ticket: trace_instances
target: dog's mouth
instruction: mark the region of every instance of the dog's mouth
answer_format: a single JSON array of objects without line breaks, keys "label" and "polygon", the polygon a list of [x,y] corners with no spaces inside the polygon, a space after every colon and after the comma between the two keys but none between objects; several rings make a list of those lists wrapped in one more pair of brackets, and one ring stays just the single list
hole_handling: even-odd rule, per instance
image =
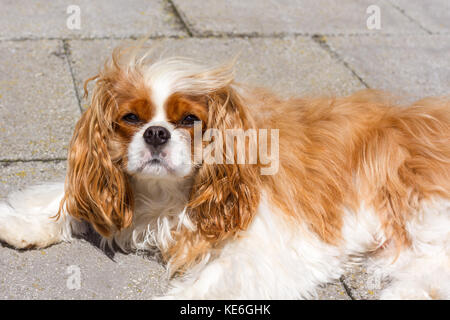
[{"label": "dog's mouth", "polygon": [[150,166],[150,167],[154,166],[158,166],[167,167],[167,165],[165,161],[163,159],[159,158],[153,158],[151,159],[146,161],[142,163],[141,169],[143,169],[146,167]]},{"label": "dog's mouth", "polygon": [[148,161],[147,162],[145,165],[162,165],[162,163],[161,159],[155,158],[156,159],[152,159]]},{"label": "dog's mouth", "polygon": [[143,162],[138,171],[142,173],[143,173],[160,176],[168,173],[172,173],[173,169],[167,162],[167,161],[158,157],[156,157]]}]

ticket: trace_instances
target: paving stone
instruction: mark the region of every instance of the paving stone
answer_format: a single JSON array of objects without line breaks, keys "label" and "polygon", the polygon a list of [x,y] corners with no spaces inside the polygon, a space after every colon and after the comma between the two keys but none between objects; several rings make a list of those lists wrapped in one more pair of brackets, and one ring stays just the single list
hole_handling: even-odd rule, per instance
[{"label": "paving stone", "polygon": [[[0,280],[0,299],[142,299],[148,299],[166,292],[168,283],[168,279],[163,267],[155,258],[134,254],[125,255],[117,252],[113,258],[108,257],[104,252],[85,240],[78,239],[70,243],[62,243],[40,250],[17,251],[5,246],[0,245],[0,269],[2,273]],[[319,290],[317,300],[348,300],[349,298],[340,282],[336,282],[325,286]],[[77,271],[80,275],[80,289],[74,289],[72,280]]]},{"label": "paving stone", "polygon": [[[236,54],[240,53],[236,67],[236,80],[254,85],[267,87],[283,94],[310,95],[318,94],[331,95],[347,94],[364,87],[350,71],[312,40],[304,37],[280,39],[164,39],[151,41],[148,46],[153,48],[153,56],[157,57],[182,56],[190,57],[207,64],[212,65],[228,61]],[[77,85],[81,93],[83,80],[95,75],[106,58],[110,56],[113,48],[123,42],[111,40],[79,41],[70,41],[72,63]],[[83,106],[87,105],[87,101],[83,101]]]},{"label": "paving stone", "polygon": [[[70,59],[74,74],[75,81],[79,95],[81,99],[81,105],[84,110],[89,106],[90,95],[88,99],[84,99],[84,82],[88,79],[96,75],[103,66],[104,62],[111,57],[114,48],[118,46],[134,46],[137,42],[133,40],[121,40],[106,39],[102,40],[73,40],[69,41]],[[92,93],[93,82],[90,82],[88,88],[89,93]]]},{"label": "paving stone", "polygon": [[[0,245],[0,299],[144,299],[148,299],[154,296],[163,294],[167,285],[167,278],[162,266],[153,259],[133,254],[126,255],[118,253],[112,258],[108,257],[104,252],[84,240],[77,240],[70,243],[63,243],[41,250],[34,250],[18,251]],[[80,281],[75,277],[79,276]]]},{"label": "paving stone", "polygon": [[373,277],[367,271],[366,266],[363,264],[359,266],[355,266],[351,268],[344,274],[343,279],[344,282],[349,289],[351,294],[354,299],[359,300],[376,300],[380,298],[381,291],[388,285],[387,281],[380,281]]},{"label": "paving stone", "polygon": [[378,37],[328,37],[327,40],[332,50],[336,51],[361,78],[372,88],[383,89],[404,97],[410,100],[432,95],[450,95],[450,35],[434,35],[432,36]]},{"label": "paving stone", "polygon": [[[0,10],[0,39],[23,38],[49,38],[62,37],[66,38],[117,37],[168,36],[180,36],[186,34],[167,1],[163,0],[135,0],[131,1],[113,0],[98,0],[94,1],[86,0],[19,1],[9,0],[2,0],[2,10]],[[67,12],[70,5],[75,5],[79,6],[80,20],[79,29],[68,27],[67,20],[73,25],[74,10]]]},{"label": "paving stone", "polygon": [[53,159],[66,157],[68,144],[76,121],[80,113],[69,68],[63,52],[62,42],[55,40],[46,40],[44,41],[6,41],[0,42],[0,103],[0,160],[31,159]]},{"label": "paving stone", "polygon": [[6,198],[9,193],[16,190],[24,188],[28,186],[45,182],[63,182],[66,171],[66,161],[47,161],[43,162],[39,161],[31,161],[29,162],[0,162],[0,199]]},{"label": "paving stone", "polygon": [[351,299],[346,292],[344,287],[340,281],[335,281],[337,282],[327,284],[323,286],[319,287],[318,292],[317,300],[349,300]]},{"label": "paving stone", "polygon": [[[205,6],[205,1],[199,0],[173,0],[182,17],[194,35],[262,35],[285,34],[348,34],[387,33],[424,33],[421,28],[384,0],[364,0],[360,1],[346,0],[288,0],[280,1],[258,0],[230,0],[226,1],[218,0],[209,0]],[[381,29],[368,30],[367,19],[372,15],[365,12],[370,5],[376,5],[380,8],[381,18]]]},{"label": "paving stone", "polygon": [[431,32],[438,33],[450,33],[450,0],[429,0],[425,1],[421,0],[389,0],[391,3],[402,11],[409,17],[415,21],[425,29]]}]

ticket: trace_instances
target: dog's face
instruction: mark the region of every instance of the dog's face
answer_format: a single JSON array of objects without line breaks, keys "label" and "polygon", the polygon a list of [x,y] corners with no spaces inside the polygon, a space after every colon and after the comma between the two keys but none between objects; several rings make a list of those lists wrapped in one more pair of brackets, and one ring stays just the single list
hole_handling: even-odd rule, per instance
[{"label": "dog's face", "polygon": [[209,124],[209,105],[214,95],[230,81],[229,75],[223,76],[222,83],[213,91],[210,87],[202,88],[207,79],[203,79],[198,75],[203,73],[189,62],[181,60],[172,60],[167,63],[158,63],[129,70],[119,66],[105,70],[107,73],[97,80],[94,101],[97,93],[101,97],[100,108],[110,123],[110,136],[107,142],[109,152],[114,161],[119,162],[123,170],[130,175],[142,179],[178,179],[190,176],[194,173],[196,167],[193,163],[194,143],[194,125],[205,131]]},{"label": "dog's face", "polygon": [[199,229],[211,236],[222,236],[247,224],[249,220],[250,208],[254,206],[258,195],[255,168],[233,164],[205,164],[194,161],[195,146],[194,135],[199,133],[198,129],[201,122],[200,136],[208,127],[223,133],[228,128],[250,128],[249,112],[232,86],[233,78],[232,68],[226,66],[210,69],[182,59],[169,59],[154,63],[144,64],[134,59],[121,61],[119,56],[113,54],[113,59],[106,65],[97,77],[90,105],[77,124],[70,146],[68,162],[69,166],[66,182],[65,196],[62,204],[71,215],[89,221],[101,234],[106,236],[131,224],[134,206],[134,199],[131,176],[152,183],[157,179],[183,180],[189,177],[193,182],[188,206],[197,220]]},{"label": "dog's face", "polygon": [[126,101],[119,106],[115,129],[122,142],[121,150],[126,153],[122,155],[126,162],[125,169],[129,174],[143,178],[159,178],[164,179],[188,177],[194,172],[193,158],[194,124],[201,122],[202,127],[206,126],[208,115],[206,100],[201,97],[190,97],[175,93],[161,100],[151,99],[156,95],[150,94],[148,99],[144,98],[140,100],[134,99]]}]

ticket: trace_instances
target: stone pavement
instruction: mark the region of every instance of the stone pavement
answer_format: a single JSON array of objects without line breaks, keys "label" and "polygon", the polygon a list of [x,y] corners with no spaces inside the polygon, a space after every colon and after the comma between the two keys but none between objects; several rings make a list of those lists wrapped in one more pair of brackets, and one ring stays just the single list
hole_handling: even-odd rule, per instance
[{"label": "stone pavement", "polygon": [[[62,180],[66,169],[65,161],[69,140],[76,122],[87,103],[82,97],[82,82],[95,73],[115,46],[146,37],[159,56],[182,55],[213,63],[224,62],[238,54],[237,80],[270,87],[285,94],[313,95],[317,94],[334,95],[346,94],[365,87],[385,89],[412,99],[430,95],[449,94],[450,76],[450,0],[329,0],[208,0],[102,0],[52,1],[0,0],[0,199],[5,197],[9,191],[39,182]],[[164,293],[168,281],[163,268],[155,258],[136,254],[108,256],[86,240],[56,245],[44,250],[17,251],[0,245],[0,299],[147,299],[156,294]],[[341,280],[326,286],[320,292],[319,299],[377,299],[379,286],[368,283],[364,267],[349,271]],[[67,28],[66,21],[73,14],[66,11],[74,3],[80,8],[80,29]],[[369,29],[366,24],[374,12],[365,12],[370,5],[376,5],[380,13],[380,29]],[[79,266],[82,287],[78,290],[69,289],[72,272],[71,265]]]}]

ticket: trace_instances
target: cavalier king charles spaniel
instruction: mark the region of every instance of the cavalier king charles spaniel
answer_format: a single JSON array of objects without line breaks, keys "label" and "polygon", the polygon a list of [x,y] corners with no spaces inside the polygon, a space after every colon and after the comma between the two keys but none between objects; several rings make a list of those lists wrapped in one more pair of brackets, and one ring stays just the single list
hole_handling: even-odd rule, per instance
[{"label": "cavalier king charles spaniel", "polygon": [[[293,299],[314,297],[318,286],[339,278],[350,264],[366,261],[370,276],[391,281],[381,294],[382,299],[398,298],[437,299],[450,298],[450,100],[446,98],[429,98],[401,108],[385,92],[365,91],[341,98],[280,98],[268,91],[243,85],[234,81],[233,64],[210,68],[187,59],[171,58],[153,62],[130,51],[115,50],[98,75],[88,81],[96,81],[90,105],[76,125],[68,156],[68,170],[65,182],[40,185],[13,193],[0,206],[0,239],[16,248],[43,248],[84,233],[91,225],[101,236],[105,245],[114,245],[125,251],[159,250],[171,277],[170,289],[163,298],[202,299]],[[229,132],[241,132],[242,144],[222,143]],[[252,146],[259,148],[256,160],[251,161]],[[268,154],[269,161],[260,155]]]}]

